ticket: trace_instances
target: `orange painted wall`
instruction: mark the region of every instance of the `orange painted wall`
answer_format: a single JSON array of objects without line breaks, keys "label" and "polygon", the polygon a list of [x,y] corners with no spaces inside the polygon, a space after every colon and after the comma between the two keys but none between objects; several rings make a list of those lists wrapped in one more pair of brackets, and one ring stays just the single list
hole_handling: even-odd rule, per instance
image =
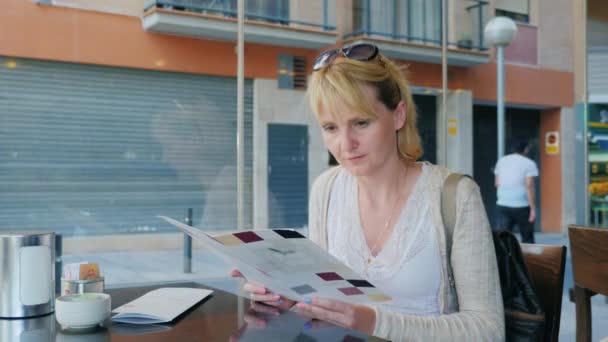
[{"label": "orange painted wall", "polygon": [[[234,76],[236,72],[235,42],[223,42],[167,35],[145,32],[139,18],[53,6],[40,6],[29,0],[2,0],[2,9],[0,13],[0,55],[18,57],[115,66],[227,76]],[[245,76],[249,78],[277,78],[277,53],[285,53],[301,56],[312,59],[318,51],[308,49],[288,48],[246,43],[245,52]]]},{"label": "orange painted wall", "polygon": [[[574,96],[573,81],[573,73],[529,66],[506,64],[505,69],[505,99],[507,103],[543,106],[550,107],[573,107]],[[496,102],[496,64],[493,62],[471,67],[448,67],[448,89],[467,89],[472,91],[474,100]],[[415,62],[405,62],[409,67],[409,75],[411,83],[418,86],[441,88],[441,65]]]},{"label": "orange painted wall", "polygon": [[562,226],[562,192],[561,153],[554,155],[545,154],[545,147],[544,143],[545,135],[548,131],[560,131],[561,127],[560,122],[560,109],[550,109],[541,112],[540,133],[540,138],[541,146],[539,146],[540,152],[541,174],[540,173],[541,199],[541,228],[543,232],[561,232]]},{"label": "orange painted wall", "polygon": [[[139,18],[53,6],[36,5],[33,0],[2,0],[2,10],[0,14],[0,55],[81,63],[226,76],[236,76],[235,42],[224,42],[166,35],[144,32]],[[573,73],[515,65],[506,65],[506,99],[508,103],[539,105],[551,107],[573,106]],[[306,57],[310,65],[318,50],[281,47],[248,43],[245,47],[245,75],[249,78],[277,78],[277,54],[284,53]],[[449,67],[449,89],[471,89],[475,100],[495,102],[496,64],[491,63],[474,67]],[[407,61],[411,84],[436,88],[441,88],[441,65]]]},{"label": "orange painted wall", "polygon": [[[516,65],[505,64],[505,102],[516,104],[531,104],[550,107],[572,107],[574,102],[573,73],[569,72]],[[473,92],[474,99],[484,101],[496,101],[496,63],[489,63],[467,69],[466,78],[466,83]]]}]

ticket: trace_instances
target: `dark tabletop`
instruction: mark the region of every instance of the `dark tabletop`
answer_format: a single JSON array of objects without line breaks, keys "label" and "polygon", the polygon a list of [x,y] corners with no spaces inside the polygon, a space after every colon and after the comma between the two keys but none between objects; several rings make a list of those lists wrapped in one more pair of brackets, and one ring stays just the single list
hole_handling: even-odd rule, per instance
[{"label": "dark tabletop", "polygon": [[187,287],[211,289],[215,292],[168,324],[141,325],[117,323],[108,320],[98,327],[83,331],[74,331],[61,328],[52,314],[38,318],[0,322],[0,342],[9,341],[119,341],[235,341],[296,341],[300,342],[313,341],[363,341],[367,339],[365,335],[334,326],[321,321],[312,321],[289,311],[283,311],[279,314],[264,313],[252,308],[250,301],[236,295],[193,282],[186,283],[143,286],[106,290],[111,295],[112,310],[143,295],[149,291],[162,287]]}]

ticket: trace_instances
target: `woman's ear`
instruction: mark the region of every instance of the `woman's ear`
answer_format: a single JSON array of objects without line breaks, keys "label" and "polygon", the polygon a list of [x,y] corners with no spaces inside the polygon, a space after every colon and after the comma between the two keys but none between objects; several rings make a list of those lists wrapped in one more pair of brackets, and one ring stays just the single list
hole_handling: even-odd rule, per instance
[{"label": "woman's ear", "polygon": [[400,101],[397,106],[394,112],[394,118],[395,130],[399,130],[400,129],[405,125],[407,118],[407,107],[404,101]]}]

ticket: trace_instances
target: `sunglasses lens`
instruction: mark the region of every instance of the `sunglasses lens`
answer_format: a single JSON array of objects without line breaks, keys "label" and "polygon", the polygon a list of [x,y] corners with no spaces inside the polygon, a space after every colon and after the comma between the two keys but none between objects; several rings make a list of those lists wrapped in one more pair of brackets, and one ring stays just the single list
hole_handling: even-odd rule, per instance
[{"label": "sunglasses lens", "polygon": [[342,55],[347,58],[362,61],[367,61],[371,60],[376,57],[378,53],[378,49],[375,45],[369,44],[358,44],[342,49],[337,49],[328,51],[323,53],[316,58],[313,64],[313,71],[316,71],[325,67],[332,63],[337,57]]},{"label": "sunglasses lens", "polygon": [[357,60],[368,61],[372,59],[377,55],[378,51],[377,47],[375,45],[367,44],[359,44],[351,47],[345,52],[346,57]]},{"label": "sunglasses lens", "polygon": [[318,56],[315,60],[313,64],[313,70],[318,70],[330,64],[336,57],[340,50],[332,50],[325,52]]}]

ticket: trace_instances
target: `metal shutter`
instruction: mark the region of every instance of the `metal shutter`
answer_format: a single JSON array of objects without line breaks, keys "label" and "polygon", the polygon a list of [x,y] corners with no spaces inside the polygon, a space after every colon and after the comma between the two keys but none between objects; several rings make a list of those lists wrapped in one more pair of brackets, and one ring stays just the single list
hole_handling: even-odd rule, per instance
[{"label": "metal shutter", "polygon": [[[236,222],[236,80],[231,78],[41,61],[0,58],[0,229],[47,229],[69,235],[85,235],[136,232],[175,231],[171,227],[160,222],[155,216],[161,214],[183,219],[187,208],[194,208],[194,224],[216,229],[235,229]],[[252,226],[252,82],[248,79],[245,84],[246,210],[246,226]]]},{"label": "metal shutter", "polygon": [[588,84],[589,102],[599,103],[597,102],[608,103],[608,47],[599,48],[598,47],[588,49]]},{"label": "metal shutter", "polygon": [[268,154],[269,172],[268,176],[269,228],[276,228],[284,227],[295,228],[304,227],[308,220],[308,204],[307,200],[308,188],[308,131],[306,125],[281,124],[268,124]]}]

